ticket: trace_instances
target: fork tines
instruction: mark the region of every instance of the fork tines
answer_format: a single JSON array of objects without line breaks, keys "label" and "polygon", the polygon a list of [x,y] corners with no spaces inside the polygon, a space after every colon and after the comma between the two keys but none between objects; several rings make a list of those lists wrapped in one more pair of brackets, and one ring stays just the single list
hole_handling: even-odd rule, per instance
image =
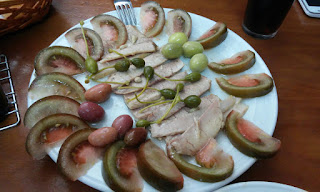
[{"label": "fork tines", "polygon": [[133,9],[132,4],[130,0],[114,0],[114,4],[118,15],[122,21],[123,21],[125,25],[129,25],[129,24],[133,25],[137,25],[137,20],[136,22],[135,14]]}]

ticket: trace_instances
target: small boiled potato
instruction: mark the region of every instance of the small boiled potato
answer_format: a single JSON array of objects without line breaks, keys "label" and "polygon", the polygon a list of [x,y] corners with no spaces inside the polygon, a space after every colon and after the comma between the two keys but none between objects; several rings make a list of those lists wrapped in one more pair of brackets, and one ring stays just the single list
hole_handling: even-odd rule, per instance
[{"label": "small boiled potato", "polygon": [[105,128],[100,128],[91,133],[88,137],[88,140],[91,145],[98,147],[103,147],[117,140],[118,136],[118,132],[116,128],[112,127],[103,127]]},{"label": "small boiled potato", "polygon": [[132,128],[133,124],[133,119],[128,115],[121,115],[119,116],[113,121],[112,126],[113,127],[117,129],[118,131],[118,136],[119,138],[123,138],[125,136],[126,132]]},{"label": "small boiled potato", "polygon": [[147,136],[147,132],[145,128],[143,127],[138,127],[130,130],[125,134],[124,141],[125,142],[127,146],[137,146],[139,145],[145,141]]},{"label": "small boiled potato", "polygon": [[97,104],[92,102],[87,101],[87,102],[82,103],[78,109],[78,113],[81,119],[82,119],[88,122],[97,122],[102,120],[105,114],[105,112],[103,108]]},{"label": "small boiled potato", "polygon": [[96,103],[100,103],[105,101],[109,98],[112,91],[111,86],[110,84],[105,83],[101,83],[89,89],[85,92],[85,98],[88,102],[89,101]]}]

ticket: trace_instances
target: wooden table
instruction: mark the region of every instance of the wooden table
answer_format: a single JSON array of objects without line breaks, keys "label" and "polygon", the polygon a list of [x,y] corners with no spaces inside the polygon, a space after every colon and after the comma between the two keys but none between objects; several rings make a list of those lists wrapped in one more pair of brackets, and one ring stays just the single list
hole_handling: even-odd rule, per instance
[{"label": "wooden table", "polygon": [[[270,181],[288,184],[311,191],[320,191],[319,177],[320,169],[320,117],[320,36],[320,20],[307,17],[296,0],[278,34],[273,39],[265,40],[254,39],[243,32],[241,26],[246,4],[246,0],[226,0],[222,1],[192,0],[177,1],[163,0],[158,2],[164,7],[179,8],[218,21],[224,21],[229,28],[246,40],[262,57],[273,75],[279,96],[279,114],[274,136],[282,141],[282,147],[277,156],[271,159],[258,161],[250,169],[233,182],[252,181]],[[27,108],[27,88],[32,71],[34,58],[39,51],[48,46],[62,33],[80,21],[104,12],[114,10],[113,2],[109,0],[93,0],[89,1],[81,0],[53,0],[52,7],[47,18],[37,24],[15,33],[0,37],[0,52],[8,56],[18,100],[19,109],[22,119]],[[96,191],[78,181],[74,182],[69,181],[60,174],[54,162],[48,157],[36,162],[26,153],[24,144],[28,131],[21,123],[19,126],[5,131],[0,132],[0,181],[1,191]],[[134,7],[140,6],[143,1],[133,0]]]}]

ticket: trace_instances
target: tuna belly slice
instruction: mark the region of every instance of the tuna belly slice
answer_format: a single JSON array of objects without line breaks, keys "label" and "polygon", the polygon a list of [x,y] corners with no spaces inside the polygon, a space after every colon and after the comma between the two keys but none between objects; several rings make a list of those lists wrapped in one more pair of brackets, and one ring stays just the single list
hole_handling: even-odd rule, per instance
[{"label": "tuna belly slice", "polygon": [[[182,69],[184,67],[184,63],[179,59],[177,59],[170,62],[165,63],[155,68],[154,67],[154,72],[162,76],[167,78],[172,76]],[[146,83],[146,79],[143,74],[139,77],[141,80],[141,82],[134,82],[134,81],[130,83],[129,87],[144,87]],[[117,94],[127,94],[132,93],[143,89],[141,88],[136,88],[138,89],[130,88],[128,89],[118,89],[114,91]],[[149,80],[148,85],[149,86],[153,85],[163,80],[163,79],[159,77],[156,75],[155,74],[153,78]],[[183,77],[179,78],[181,79],[185,78]]]},{"label": "tuna belly slice", "polygon": [[218,97],[212,94],[209,95],[201,98],[201,103],[196,111],[190,111],[190,109],[186,107],[185,107],[181,110],[169,118],[165,120],[160,124],[152,124],[151,127],[151,131],[152,137],[161,137],[179,134],[184,132],[188,129],[190,125],[194,124],[194,118],[198,118],[197,119],[207,111],[208,107],[218,99],[220,99]]},{"label": "tuna belly slice", "polygon": [[[150,41],[151,42],[146,42],[138,44],[135,44],[122,49],[117,49],[115,50],[125,56],[131,56],[142,53],[148,53],[155,52],[157,48],[155,44],[154,43]],[[107,62],[114,60],[123,58],[124,57],[116,53],[109,53],[105,55],[100,62],[102,63]]]},{"label": "tuna belly slice", "polygon": [[[140,112],[140,108],[138,109],[131,110],[132,113],[135,119],[140,119],[138,120],[144,119],[148,121],[154,121],[160,118],[164,115],[171,105],[171,103],[166,103],[148,108],[142,112]],[[185,85],[184,89],[181,93],[180,96],[182,100],[186,98],[187,96],[191,95],[195,95],[200,96],[211,88],[211,80],[203,76],[202,76],[200,80],[194,83],[192,83]],[[177,112],[185,106],[183,102],[179,102],[171,109],[168,115],[167,115],[165,119],[169,118],[169,117]]]},{"label": "tuna belly slice", "polygon": [[138,44],[148,42],[152,42],[152,39],[147,37],[136,28],[135,26],[131,25],[126,25],[126,27],[128,34],[128,40],[126,44]]},{"label": "tuna belly slice", "polygon": [[[161,94],[159,91],[150,89],[147,89],[139,98],[139,100],[144,102],[153,101],[160,99],[161,95]],[[124,98],[129,109],[136,109],[147,105],[148,104],[138,102],[136,99],[135,99],[131,101],[129,100],[135,97],[135,94],[133,93],[131,94],[124,95]],[[179,82],[179,81],[162,81],[151,87],[161,90],[162,89],[175,89],[175,88]],[[182,72],[173,76],[172,78],[176,79],[185,77],[187,73],[186,72]]]},{"label": "tuna belly slice", "polygon": [[204,147],[210,138],[214,138],[222,127],[223,125],[223,116],[222,112],[220,108],[220,102],[218,98],[216,101],[209,106],[205,113],[200,116],[200,118],[194,118],[194,122],[184,133],[173,138],[169,143],[179,154],[190,155],[195,155],[198,151]]},{"label": "tuna belly slice", "polygon": [[[107,80],[107,81],[116,82],[126,82],[131,81],[135,78],[142,75],[143,73],[143,68],[137,68],[134,66],[130,66],[130,67],[127,72],[118,72],[111,74]],[[145,62],[145,66],[157,67],[158,66],[162,64],[167,60],[160,52],[156,52],[144,58]],[[122,85],[117,84],[111,84],[113,89],[117,88],[118,87]]]}]

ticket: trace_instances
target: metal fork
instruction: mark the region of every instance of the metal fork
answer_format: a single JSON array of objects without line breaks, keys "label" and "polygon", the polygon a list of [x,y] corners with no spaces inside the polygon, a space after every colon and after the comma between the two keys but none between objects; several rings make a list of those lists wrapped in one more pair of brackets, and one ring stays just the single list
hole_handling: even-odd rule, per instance
[{"label": "metal fork", "polygon": [[127,25],[131,24],[132,25],[137,25],[136,17],[135,16],[132,4],[130,0],[114,0],[114,4],[118,15],[123,22]]}]

